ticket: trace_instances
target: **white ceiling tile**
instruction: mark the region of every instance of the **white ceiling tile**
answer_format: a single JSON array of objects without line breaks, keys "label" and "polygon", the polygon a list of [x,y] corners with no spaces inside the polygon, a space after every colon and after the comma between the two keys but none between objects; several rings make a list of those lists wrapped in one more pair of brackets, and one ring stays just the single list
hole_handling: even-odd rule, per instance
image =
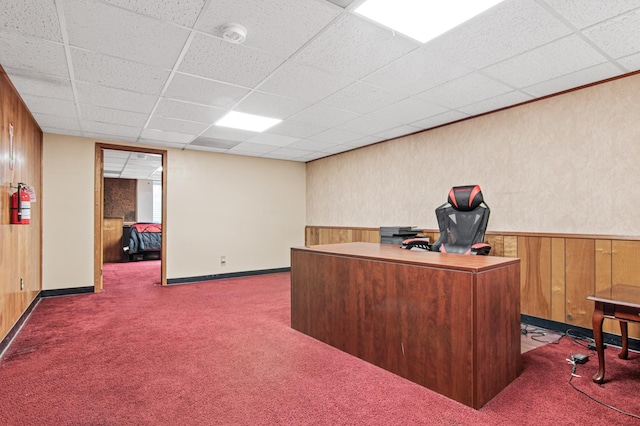
[{"label": "white ceiling tile", "polygon": [[29,36],[24,36],[16,33],[0,30],[0,64],[9,68],[19,70],[24,70],[66,78],[70,78],[63,45]]},{"label": "white ceiling tile", "polygon": [[243,98],[250,90],[237,86],[226,84],[195,76],[188,75],[180,73],[176,73],[173,77],[164,95],[169,98],[173,98],[223,108],[230,108]]},{"label": "white ceiling tile", "polygon": [[185,146],[185,149],[200,151],[209,152],[221,153],[225,153],[229,150],[228,149],[224,149],[216,148],[205,146],[196,145],[193,143],[190,144]]},{"label": "white ceiling tile", "polygon": [[294,122],[290,120],[286,120],[281,122],[265,131],[264,133],[287,136],[295,138],[306,138],[315,134],[319,133],[325,129],[323,127]]},{"label": "white ceiling tile", "polygon": [[294,161],[305,162],[312,161],[318,159],[323,158],[328,156],[328,154],[321,152],[316,152],[301,157],[297,157]]},{"label": "white ceiling tile", "polygon": [[443,107],[431,104],[423,100],[416,98],[408,98],[396,103],[373,112],[369,115],[376,117],[383,118],[402,124],[407,124],[425,118],[442,113],[447,110]]},{"label": "white ceiling tile", "polygon": [[313,36],[333,20],[340,12],[324,2],[318,1],[280,0],[245,0],[241,2],[234,0],[215,0],[207,11],[199,24],[197,29],[222,38],[222,27],[229,23],[237,23],[245,27],[247,31],[245,45],[282,57],[289,57],[308,41]]},{"label": "white ceiling tile", "polygon": [[614,58],[619,58],[640,52],[640,8],[602,23],[601,23],[585,30],[584,34],[609,55]]},{"label": "white ceiling tile", "polygon": [[458,107],[474,103],[512,91],[512,88],[501,83],[497,82],[477,73],[472,73],[446,83],[434,88],[421,93],[417,97],[430,103],[444,106],[448,108],[454,109]]},{"label": "white ceiling tile", "polygon": [[612,0],[600,1],[570,0],[544,0],[566,19],[578,28],[585,28],[592,25],[617,16],[627,12],[633,9],[640,8],[640,0]]},{"label": "white ceiling tile", "polygon": [[31,72],[27,70],[21,70],[10,68],[5,68],[5,70],[10,76],[12,82],[20,94],[25,95],[35,95],[69,101],[74,101],[73,90],[69,79],[62,78],[44,74]]},{"label": "white ceiling tile", "polygon": [[289,148],[299,149],[311,151],[319,151],[326,152],[325,149],[329,149],[337,144],[330,142],[323,142],[311,140],[301,140],[286,146]]},{"label": "white ceiling tile", "polygon": [[596,66],[580,70],[574,73],[564,75],[560,77],[542,82],[522,89],[521,90],[535,97],[541,97],[577,87],[594,82],[603,80],[623,73],[613,64],[607,62]]},{"label": "white ceiling tile", "polygon": [[156,96],[149,95],[87,83],[81,82],[76,82],[76,89],[80,103],[106,107],[121,110],[142,113],[150,113],[154,106],[157,99]]},{"label": "white ceiling tile", "polygon": [[366,114],[399,101],[407,97],[404,93],[393,92],[360,82],[357,82],[332,95],[320,102],[322,104],[331,107],[338,108],[362,114]]},{"label": "white ceiling tile", "polygon": [[381,132],[376,134],[376,136],[380,137],[386,140],[415,133],[420,131],[423,129],[416,127],[407,125],[403,125],[398,127]]},{"label": "white ceiling tile", "polygon": [[[271,152],[273,153],[269,153],[262,155],[262,158],[267,158],[277,160],[292,161],[299,162],[303,162],[306,160],[300,160],[305,156],[291,155],[286,155],[283,153],[279,154],[275,154],[275,152]],[[324,157],[327,154],[323,154]],[[313,154],[315,153],[310,153]]]},{"label": "white ceiling tile", "polygon": [[261,92],[254,91],[237,105],[233,110],[236,111],[273,118],[284,119],[301,111],[308,107],[311,103],[307,101],[297,100]]},{"label": "white ceiling tile", "polygon": [[339,144],[344,144],[354,140],[362,138],[363,134],[354,133],[349,131],[333,128],[317,134],[309,138],[309,140],[332,143],[330,144],[334,145]]},{"label": "white ceiling tile", "polygon": [[81,132],[77,130],[71,130],[67,128],[65,128],[45,127],[41,126],[42,131],[45,133],[53,134],[57,134],[69,136],[78,136],[80,137],[85,135]]},{"label": "white ceiling tile", "polygon": [[320,104],[316,104],[290,118],[292,121],[315,126],[326,127],[333,127],[351,120],[360,116],[359,114],[332,108]]},{"label": "white ceiling tile", "polygon": [[353,79],[335,74],[312,67],[291,62],[287,62],[279,68],[264,82],[258,87],[262,91],[272,93],[293,98],[302,99],[315,102],[320,100],[353,83]]},{"label": "white ceiling tile", "polygon": [[503,2],[486,12],[472,19],[430,42],[431,47],[447,58],[457,63],[476,70],[508,58],[517,55],[571,33],[571,29],[555,18],[535,1],[509,0]]},{"label": "white ceiling tile", "polygon": [[272,152],[278,149],[280,147],[271,145],[261,144],[257,144],[249,142],[243,142],[231,148],[228,152],[233,153],[239,154],[243,153],[262,154]]},{"label": "white ceiling tile", "polygon": [[[346,145],[333,145],[335,146],[326,147],[321,150],[322,153],[331,154],[335,154],[351,150],[355,149],[354,148],[354,147]],[[305,158],[307,157],[309,156],[305,156]]]},{"label": "white ceiling tile", "polygon": [[413,126],[424,129],[428,129],[442,125],[448,123],[460,120],[469,117],[469,115],[458,111],[449,111],[447,112],[412,123]]},{"label": "white ceiling tile", "polygon": [[151,129],[195,135],[200,134],[210,125],[208,124],[163,117],[153,116],[147,125],[147,129]]},{"label": "white ceiling tile", "polygon": [[178,69],[179,71],[250,88],[254,88],[280,65],[285,60],[243,45],[229,43],[211,36],[196,34],[185,56]]},{"label": "white ceiling tile", "polygon": [[142,128],[147,120],[148,116],[147,114],[119,110],[86,104],[80,104],[80,113],[83,120],[123,125]]},{"label": "white ceiling tile", "polygon": [[529,95],[520,91],[514,91],[508,93],[467,106],[459,108],[460,111],[471,115],[475,115],[491,111],[494,111],[504,107],[515,105],[532,99],[533,98]]},{"label": "white ceiling tile", "polygon": [[314,153],[311,151],[284,147],[264,155],[266,157],[272,158],[293,159]]},{"label": "white ceiling tile", "polygon": [[31,95],[24,95],[22,97],[27,106],[32,113],[40,113],[47,114],[54,113],[57,115],[67,117],[77,118],[77,113],[75,105],[73,102]]},{"label": "white ceiling tile", "polygon": [[192,28],[207,0],[182,0],[178,1],[172,0],[156,0],[152,1],[144,0],[103,0],[120,7],[135,11],[139,13],[177,24]]},{"label": "white ceiling tile", "polygon": [[82,120],[81,123],[81,127],[85,132],[117,136],[117,137],[136,138],[139,136],[141,129],[136,127],[126,126],[107,123],[97,122]]},{"label": "white ceiling tile", "polygon": [[255,132],[248,131],[225,127],[217,126],[212,126],[204,133],[201,136],[209,138],[226,140],[237,141],[247,141],[258,134]]},{"label": "white ceiling tile", "polygon": [[[543,46],[484,69],[485,73],[517,88],[529,86],[605,62],[605,58],[582,39],[576,35],[572,35]],[[566,52],[571,52],[570,56]]]},{"label": "white ceiling tile", "polygon": [[72,117],[62,116],[45,113],[38,113],[31,111],[38,124],[42,128],[49,128],[64,129],[76,131],[80,131],[79,121],[77,117]]},{"label": "white ceiling tile", "polygon": [[186,143],[167,141],[156,139],[149,139],[141,138],[138,143],[145,145],[154,145],[159,146],[162,148],[169,148],[184,149],[187,145]]},{"label": "white ceiling tile", "polygon": [[162,142],[181,143],[185,144],[192,140],[195,136],[194,134],[187,134],[175,132],[165,131],[147,128],[142,131],[139,138],[150,140]]},{"label": "white ceiling tile", "polygon": [[250,142],[258,144],[264,144],[272,146],[276,146],[280,147],[289,145],[296,142],[300,140],[299,138],[285,136],[265,133],[260,133],[249,139]]},{"label": "white ceiling tile", "polygon": [[82,81],[119,89],[148,94],[159,95],[162,90],[170,72],[167,70],[84,50],[71,48],[71,54],[76,78]]},{"label": "white ceiling tile", "polygon": [[199,137],[191,142],[189,146],[198,146],[223,150],[227,150],[243,142],[210,138],[206,137]]},{"label": "white ceiling tile", "polygon": [[635,71],[640,69],[640,53],[639,53],[622,58],[617,61],[619,63],[623,66],[629,71]]},{"label": "white ceiling tile", "polygon": [[377,143],[383,141],[384,139],[380,137],[374,136],[365,136],[365,137],[351,141],[348,142],[343,145],[345,145],[351,148],[353,148],[365,146]]},{"label": "white ceiling tile", "polygon": [[26,0],[3,0],[0,4],[0,27],[6,30],[13,31],[23,34],[58,42],[62,42],[62,38],[54,0],[24,1]]},{"label": "white ceiling tile", "polygon": [[70,44],[74,46],[129,60],[169,69],[173,67],[189,35],[188,30],[108,4],[95,0],[57,0],[62,2]]},{"label": "white ceiling tile", "polygon": [[108,133],[90,132],[85,131],[83,134],[84,137],[107,142],[119,142],[134,143],[137,141],[137,137],[120,136],[109,132]]},{"label": "white ceiling tile", "polygon": [[208,124],[212,124],[223,116],[226,112],[226,110],[219,108],[195,104],[180,101],[166,98],[162,98],[155,111],[155,114],[159,116],[199,122]]},{"label": "white ceiling tile", "polygon": [[366,82],[386,89],[411,94],[420,92],[456,78],[470,72],[468,69],[441,58],[427,46],[411,52],[365,78]]},{"label": "white ceiling tile", "polygon": [[385,118],[369,116],[360,116],[360,117],[335,127],[337,129],[344,130],[362,135],[372,134],[396,127],[402,123]]},{"label": "white ceiling tile", "polygon": [[298,62],[357,79],[364,77],[412,50],[418,47],[420,43],[412,41],[400,36],[396,36],[390,31],[359,17],[348,14],[342,17],[327,30],[305,47],[294,60]]}]

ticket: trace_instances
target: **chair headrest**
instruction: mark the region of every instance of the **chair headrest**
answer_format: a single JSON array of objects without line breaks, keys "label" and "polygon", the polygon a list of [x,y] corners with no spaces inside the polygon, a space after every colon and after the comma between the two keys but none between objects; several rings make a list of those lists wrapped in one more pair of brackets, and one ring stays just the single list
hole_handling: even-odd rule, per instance
[{"label": "chair headrest", "polygon": [[460,186],[454,187],[449,191],[448,202],[458,210],[461,211],[469,211],[473,210],[483,202],[483,196],[480,187],[477,185],[470,185],[466,186]]}]

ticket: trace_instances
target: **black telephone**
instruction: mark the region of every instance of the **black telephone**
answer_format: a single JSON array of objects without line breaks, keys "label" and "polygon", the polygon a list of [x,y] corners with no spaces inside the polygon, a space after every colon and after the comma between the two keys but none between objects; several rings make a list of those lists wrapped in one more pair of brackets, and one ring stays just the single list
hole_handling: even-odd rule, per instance
[{"label": "black telephone", "polygon": [[409,250],[415,248],[426,251],[431,251],[431,246],[428,241],[430,241],[428,237],[420,238],[422,237],[413,238],[407,239],[402,242],[401,248]]}]

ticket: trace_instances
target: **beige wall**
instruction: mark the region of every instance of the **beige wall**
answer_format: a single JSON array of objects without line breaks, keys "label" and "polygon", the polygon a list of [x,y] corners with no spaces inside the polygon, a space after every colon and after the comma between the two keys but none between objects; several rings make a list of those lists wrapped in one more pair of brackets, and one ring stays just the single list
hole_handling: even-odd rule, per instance
[{"label": "beige wall", "polygon": [[[168,279],[254,270],[289,267],[289,247],[304,244],[305,208],[305,164],[266,159],[168,149],[167,225],[164,236],[167,240],[167,275]],[[52,289],[93,286],[93,236],[94,152],[95,142],[91,139],[45,134],[43,157],[43,289]],[[228,257],[226,266],[220,266],[221,255]]]},{"label": "beige wall", "polygon": [[[199,151],[171,151],[169,157],[167,229],[167,279],[286,267],[290,266],[290,247],[304,245],[305,207],[305,164],[292,162],[219,154],[207,154]],[[226,266],[220,266],[220,256],[226,256]]]},{"label": "beige wall", "polygon": [[93,208],[94,180],[94,144],[90,140],[78,137],[44,134],[43,146],[43,271],[42,290],[93,286],[93,231],[94,227]]},{"label": "beige wall", "polygon": [[437,229],[434,209],[445,201],[450,186],[479,183],[492,210],[488,229],[497,231],[566,233],[640,236],[640,222],[634,213],[640,209],[640,193],[637,184],[640,180],[640,101],[640,74],[421,133],[312,162],[307,165],[307,225],[379,227],[386,225],[410,225]]}]

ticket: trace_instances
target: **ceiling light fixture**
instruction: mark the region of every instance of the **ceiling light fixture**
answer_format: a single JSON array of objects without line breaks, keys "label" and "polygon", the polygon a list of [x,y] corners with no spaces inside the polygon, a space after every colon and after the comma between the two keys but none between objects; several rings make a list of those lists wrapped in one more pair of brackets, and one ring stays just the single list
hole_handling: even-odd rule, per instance
[{"label": "ceiling light fixture", "polygon": [[231,111],[215,123],[216,126],[228,127],[232,128],[257,132],[262,132],[275,125],[281,122],[283,120],[232,111]]},{"label": "ceiling light fixture", "polygon": [[223,32],[222,36],[225,41],[235,44],[241,44],[246,40],[247,32],[246,28],[239,24],[231,23],[223,26],[222,30]]},{"label": "ceiling light fixture", "polygon": [[354,12],[391,29],[423,43],[435,38],[501,2],[503,0],[447,0],[435,1],[413,0],[367,0],[354,10]]}]

